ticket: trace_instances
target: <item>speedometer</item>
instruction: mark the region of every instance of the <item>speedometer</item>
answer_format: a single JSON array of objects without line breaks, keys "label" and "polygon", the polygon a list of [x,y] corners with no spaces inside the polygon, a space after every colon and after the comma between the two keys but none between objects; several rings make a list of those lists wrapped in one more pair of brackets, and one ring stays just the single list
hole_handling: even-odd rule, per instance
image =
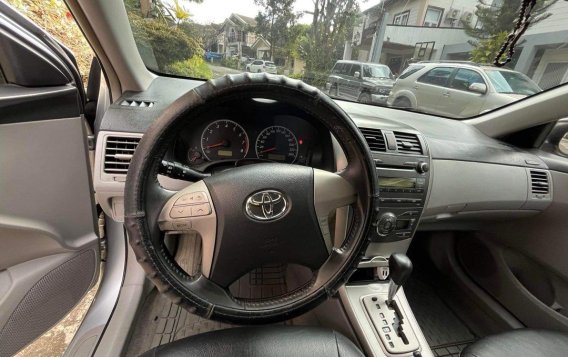
[{"label": "speedometer", "polygon": [[292,163],[296,160],[298,153],[298,142],[294,134],[288,129],[282,126],[270,126],[262,131],[258,136],[255,147],[257,156],[260,159],[290,163]]},{"label": "speedometer", "polygon": [[201,148],[205,157],[210,161],[232,159],[241,159],[245,157],[249,148],[249,141],[248,136],[243,128],[235,122],[230,120],[216,120],[208,125],[203,132],[201,138]]}]

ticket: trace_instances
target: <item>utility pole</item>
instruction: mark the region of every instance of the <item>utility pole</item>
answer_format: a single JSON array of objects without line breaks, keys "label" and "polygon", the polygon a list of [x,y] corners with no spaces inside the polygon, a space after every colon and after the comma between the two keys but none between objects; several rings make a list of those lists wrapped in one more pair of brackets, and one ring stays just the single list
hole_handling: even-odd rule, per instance
[{"label": "utility pole", "polygon": [[382,51],[384,40],[386,28],[388,16],[388,12],[383,12],[380,22],[373,37],[371,48],[368,61],[372,63],[379,63]]}]

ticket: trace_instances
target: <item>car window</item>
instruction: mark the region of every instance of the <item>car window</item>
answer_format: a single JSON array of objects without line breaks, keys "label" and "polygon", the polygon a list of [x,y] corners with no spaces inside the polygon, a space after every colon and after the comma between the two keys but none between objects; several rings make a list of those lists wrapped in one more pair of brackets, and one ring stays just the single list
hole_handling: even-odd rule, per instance
[{"label": "car window", "polygon": [[450,76],[454,70],[454,68],[448,67],[438,67],[429,71],[418,79],[418,82],[430,84],[440,86],[446,86],[447,83]]},{"label": "car window", "polygon": [[268,66],[273,67],[275,66],[274,62],[267,61],[264,63]]},{"label": "car window", "polygon": [[254,60],[253,65],[260,65],[264,62],[262,61],[255,61]]},{"label": "car window", "polygon": [[363,67],[363,77],[386,79],[391,78],[392,74],[389,68],[390,67],[379,65],[366,65],[364,66]]},{"label": "car window", "polygon": [[342,68],[340,73],[343,75],[349,75],[351,70],[352,65],[348,63],[345,63]]},{"label": "car window", "polygon": [[410,66],[397,78],[402,79],[404,79],[417,72],[424,68],[424,66],[414,65]]},{"label": "car window", "polygon": [[509,94],[532,95],[542,91],[537,84],[533,82],[527,77],[521,73],[501,70],[488,70],[486,73],[497,93]]},{"label": "car window", "polygon": [[[254,0],[193,0],[187,1],[165,0],[123,0],[139,55],[148,69],[156,73],[205,80],[229,74],[251,71],[251,65],[242,58],[260,59],[277,64],[279,73],[305,82],[329,94],[330,75],[351,76],[358,70],[364,78],[383,78],[381,86],[393,86],[387,101],[372,101],[372,105],[391,106],[405,87],[396,85],[391,73],[396,74],[400,80],[420,80],[425,90],[437,90],[433,86],[449,86],[451,78],[458,77],[452,87],[461,88],[476,79],[466,72],[457,73],[448,67],[479,70],[488,88],[487,96],[511,93],[520,94],[500,96],[499,100],[489,100],[473,112],[467,112],[470,117],[497,109],[496,103],[503,106],[539,93],[568,83],[568,1],[558,0],[537,0],[533,10],[530,25],[518,42],[514,55],[504,69],[490,65],[514,28],[518,17],[520,0],[430,0],[397,1],[391,0],[340,0],[320,1],[302,0],[278,1]],[[438,112],[433,101],[416,108],[396,108],[402,110]],[[265,62],[251,61],[256,72],[271,68],[256,68]],[[34,5],[35,0],[7,0]],[[490,70],[503,71],[491,73],[490,78],[483,73]],[[461,111],[453,117],[462,119],[465,111]],[[358,102],[366,97],[350,99]]]},{"label": "car window", "polygon": [[477,83],[486,84],[482,76],[478,72],[469,69],[459,68],[456,73],[450,84],[451,88],[465,91],[469,90],[471,84]]},{"label": "car window", "polygon": [[340,74],[342,72],[344,65],[343,63],[337,63],[334,67],[332,73],[336,74]]},{"label": "car window", "polygon": [[361,65],[355,64],[353,64],[350,69],[349,74],[351,76],[355,76],[355,72],[357,72],[361,73]]}]

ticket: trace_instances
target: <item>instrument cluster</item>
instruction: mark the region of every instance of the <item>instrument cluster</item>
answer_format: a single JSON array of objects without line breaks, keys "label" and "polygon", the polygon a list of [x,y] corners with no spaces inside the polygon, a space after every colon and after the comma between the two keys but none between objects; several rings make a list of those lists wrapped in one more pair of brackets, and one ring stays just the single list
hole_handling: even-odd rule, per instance
[{"label": "instrument cluster", "polygon": [[209,167],[221,164],[233,164],[237,162],[246,160],[255,161],[268,161],[311,166],[317,166],[322,159],[322,141],[316,129],[307,121],[294,115],[277,115],[267,118],[250,118],[242,120],[226,115],[225,117],[207,120],[198,126],[193,126],[181,132],[174,149],[174,155],[176,159],[198,170],[205,170]]}]

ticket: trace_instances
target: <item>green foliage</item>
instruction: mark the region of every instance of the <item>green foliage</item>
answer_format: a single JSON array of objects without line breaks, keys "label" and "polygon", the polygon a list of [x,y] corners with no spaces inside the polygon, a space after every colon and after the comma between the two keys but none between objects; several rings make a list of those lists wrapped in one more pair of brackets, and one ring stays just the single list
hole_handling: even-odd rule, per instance
[{"label": "green foliage", "polygon": [[[148,13],[150,17],[144,17],[138,2],[131,0],[127,0],[126,6],[134,37],[138,47],[147,66],[158,71],[165,71],[168,66],[176,62],[202,56],[204,52],[199,38],[191,35],[191,27],[185,22],[180,23],[178,18],[175,19],[170,16],[163,5],[159,6],[153,3],[155,7]],[[152,52],[155,59],[155,65],[152,64],[153,59],[143,54]],[[161,15],[156,14],[157,10]]]},{"label": "green foliage", "polygon": [[239,69],[239,67],[240,61],[238,57],[224,57],[221,62],[222,66],[231,68],[235,69]]},{"label": "green foliage", "polygon": [[255,4],[265,9],[258,13],[255,19],[257,23],[255,30],[257,34],[263,36],[270,44],[271,59],[273,60],[276,55],[280,57],[287,57],[289,54],[285,48],[290,41],[292,34],[290,30],[298,17],[293,11],[295,0],[254,0]]},{"label": "green foliage", "polygon": [[323,1],[314,1],[313,21],[308,36],[300,39],[300,44],[298,49],[302,57],[306,62],[306,72],[314,73],[312,76],[314,81],[313,85],[320,86],[325,84],[325,78],[322,82],[321,77],[326,77],[329,71],[337,60],[342,57],[344,43],[352,32],[353,26],[359,12],[359,6],[357,0],[334,0],[329,2]]},{"label": "green foliage", "polygon": [[491,38],[480,40],[475,48],[471,52],[471,60],[477,63],[483,63],[488,64],[493,62],[496,57],[498,52],[507,38],[508,34],[507,32],[502,32]]},{"label": "green foliage", "polygon": [[303,79],[304,75],[300,73],[293,73],[287,76],[289,77],[289,78],[301,80]]},{"label": "green foliage", "polygon": [[166,71],[171,74],[188,77],[196,78],[211,79],[213,75],[212,71],[204,60],[202,56],[195,55],[189,59],[183,61],[179,61],[171,64],[166,67]]},{"label": "green foliage", "polygon": [[[493,38],[503,32],[511,32],[518,16],[520,6],[522,0],[502,0],[500,5],[494,5],[495,2],[491,0],[478,0],[479,3],[476,6],[475,14],[478,18],[477,23],[463,23],[464,29],[469,36],[480,40]],[[557,0],[537,0],[536,4],[531,13],[531,26],[551,16],[551,14],[546,12]]]}]

